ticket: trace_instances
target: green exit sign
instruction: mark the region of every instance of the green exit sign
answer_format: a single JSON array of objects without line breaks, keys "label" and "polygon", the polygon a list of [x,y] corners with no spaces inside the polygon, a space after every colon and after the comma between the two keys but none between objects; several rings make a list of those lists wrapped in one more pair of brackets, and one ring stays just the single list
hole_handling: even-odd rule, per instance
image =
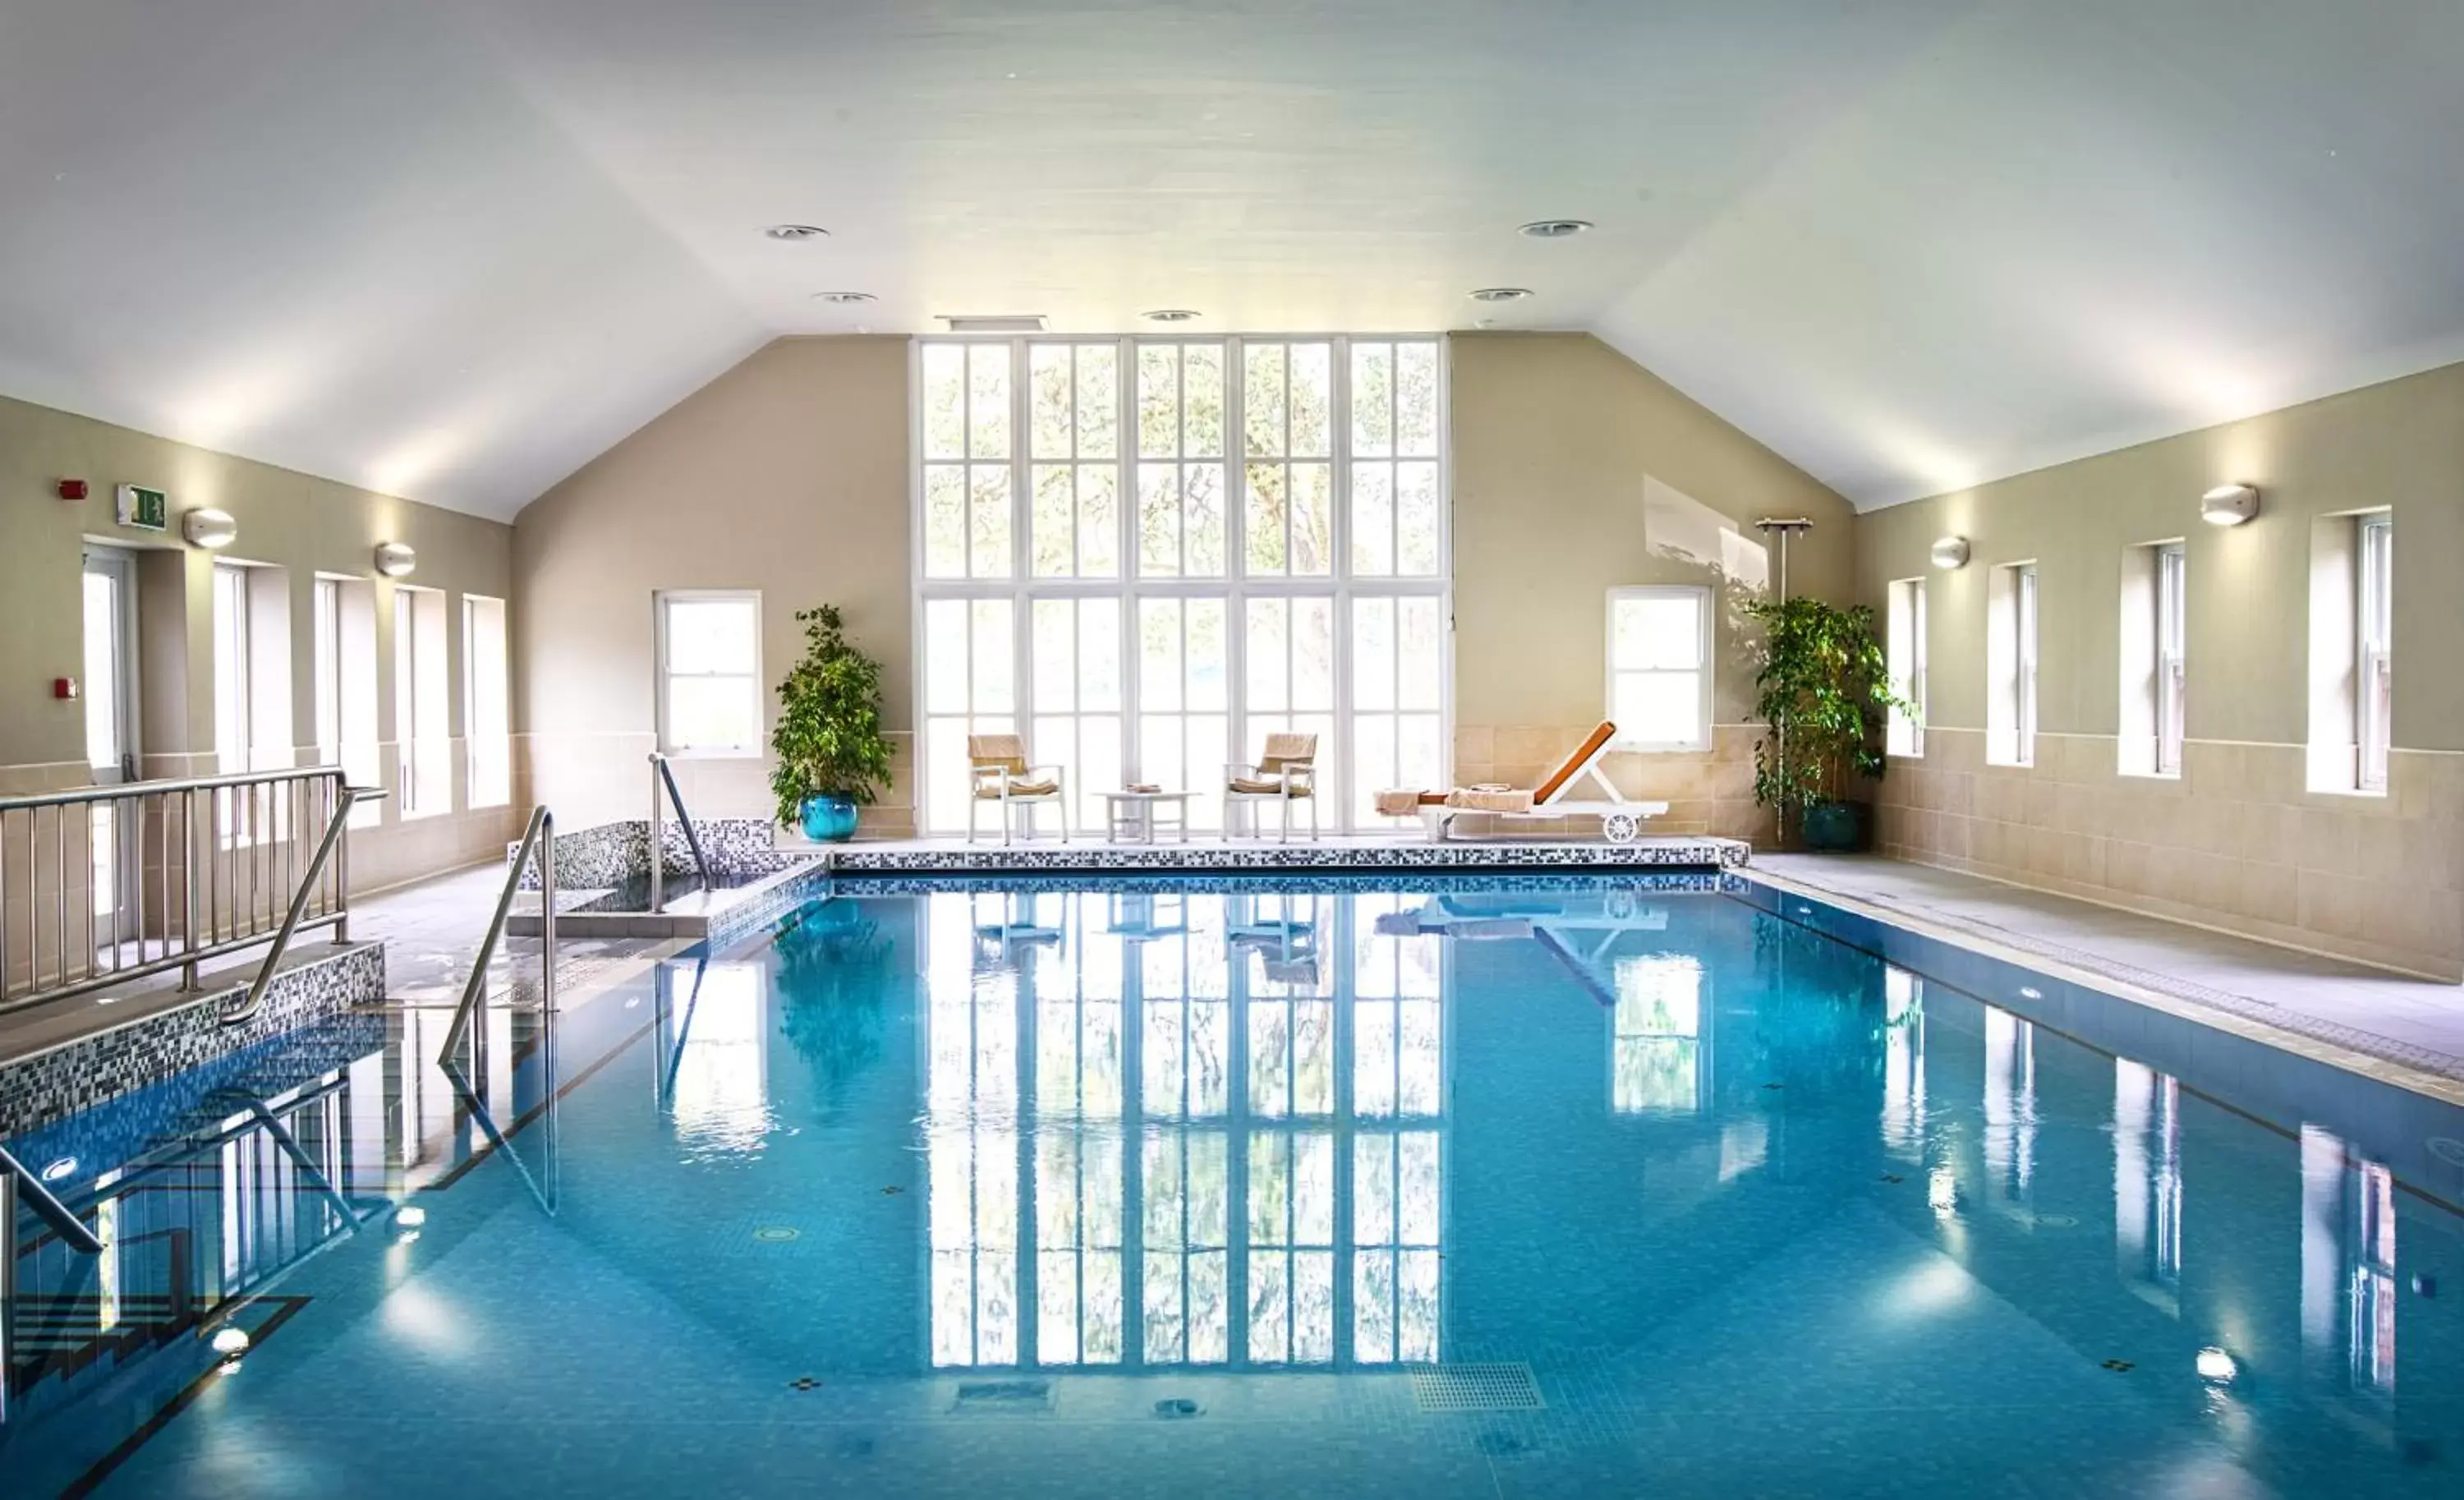
[{"label": "green exit sign", "polygon": [[161,532],[166,529],[167,496],[165,491],[124,483],[117,489],[117,520],[121,526]]}]

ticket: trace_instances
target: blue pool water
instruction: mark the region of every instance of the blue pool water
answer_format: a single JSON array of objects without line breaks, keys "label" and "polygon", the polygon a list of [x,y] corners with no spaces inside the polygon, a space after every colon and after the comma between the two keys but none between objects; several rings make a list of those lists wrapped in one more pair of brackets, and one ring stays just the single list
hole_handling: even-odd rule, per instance
[{"label": "blue pool water", "polygon": [[443,1010],[349,1018],[11,1143],[81,1208],[98,1203],[115,1249],[100,1270],[48,1244],[26,1257],[0,1492],[15,1496],[1089,1495],[1461,1496],[2457,1496],[2464,1478],[2464,1117],[2427,1099],[1998,965],[1705,878],[1414,880],[1116,884],[911,882],[805,907],[753,943],[650,965],[558,1017],[495,1013],[457,1079],[436,1069]]}]

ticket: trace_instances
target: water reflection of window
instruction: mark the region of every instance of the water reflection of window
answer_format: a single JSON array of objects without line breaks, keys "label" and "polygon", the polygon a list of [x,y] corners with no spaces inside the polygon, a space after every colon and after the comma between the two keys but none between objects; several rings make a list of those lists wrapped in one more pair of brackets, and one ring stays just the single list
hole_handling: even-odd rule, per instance
[{"label": "water reflection of window", "polygon": [[929,910],[926,1114],[932,1355],[935,1365],[1009,1364],[1022,1357],[1019,1291],[1019,973],[1014,967],[976,972],[974,947],[980,928],[968,896],[934,897]]},{"label": "water reflection of window", "polygon": [[1246,1195],[1249,1249],[1246,1258],[1248,1291],[1248,1357],[1255,1362],[1324,1363],[1334,1354],[1334,1137],[1326,1132],[1273,1132],[1254,1134],[1248,1138]]},{"label": "water reflection of window", "polygon": [[1441,1113],[1442,1039],[1440,1003],[1442,938],[1375,934],[1376,916],[1418,904],[1413,896],[1363,894],[1357,897],[1352,931],[1355,955],[1352,1017],[1353,1035],[1353,1112],[1361,1117],[1433,1116]]},{"label": "water reflection of window", "polygon": [[1441,1153],[1439,1134],[1431,1130],[1359,1134],[1353,1141],[1353,1357],[1359,1364],[1435,1361],[1439,1352],[1441,1201]]},{"label": "water reflection of window", "polygon": [[[1304,897],[1281,898],[1248,914],[1239,950],[1255,958],[1246,960],[1247,1102],[1251,1114],[1271,1118],[1331,1114],[1335,1107],[1335,1060],[1333,974],[1316,960],[1318,937],[1331,930],[1330,903]],[[1306,961],[1290,957],[1305,952]]]},{"label": "water reflection of window", "polygon": [[1924,981],[1910,972],[1887,965],[1884,971],[1885,1026],[1884,1083],[1881,1131],[1885,1149],[1901,1159],[1916,1163],[1924,1158],[1925,1125]]},{"label": "water reflection of window", "polygon": [[1983,1146],[1989,1200],[2004,1204],[2024,1207],[2030,1201],[2034,1173],[2034,1151],[2037,1128],[2033,1024],[2005,1011],[1988,1008],[1985,1013],[1985,1072],[1983,1093]]},{"label": "water reflection of window", "polygon": [[1143,1229],[1143,1356],[1147,1363],[1217,1363],[1227,1359],[1229,1339],[1227,1136],[1213,1130],[1150,1130],[1142,1142]]},{"label": "water reflection of window", "polygon": [[1617,1113],[1692,1112],[1701,1109],[1700,1041],[1702,971],[1698,960],[1679,954],[1620,957],[1615,966],[1617,1002],[1613,1014],[1612,1104]]},{"label": "water reflection of window", "polygon": [[2114,1180],[2117,1267],[2138,1293],[2168,1312],[2178,1312],[2182,1269],[2183,1191],[2180,1152],[2180,1100],[2178,1080],[2129,1060],[2117,1058],[2115,1068],[2115,1158]]},{"label": "water reflection of window", "polygon": [[1189,932],[1139,944],[1142,995],[1141,1103],[1146,1115],[1164,1118],[1218,1118],[1229,1111],[1229,1065],[1232,1053],[1231,1012],[1223,935],[1223,904],[1221,898],[1193,898],[1188,905]]},{"label": "water reflection of window", "polygon": [[766,1066],[767,1012],[764,972],[758,964],[712,963],[694,980],[674,1075],[672,1110],[679,1135],[705,1147],[724,1151],[758,1149],[769,1128]]},{"label": "water reflection of window", "polygon": [[1124,1357],[1123,1249],[1124,1155],[1120,1126],[1123,1105],[1122,942],[1089,916],[1093,896],[1069,897],[1067,947],[1037,952],[1028,961],[1035,1005],[1035,1173],[1032,1197],[1036,1224],[1037,1359],[1044,1364],[1117,1363]]},{"label": "water reflection of window", "polygon": [[2396,1367],[2396,1228],[2392,1176],[2385,1165],[2353,1158],[2344,1140],[2316,1126],[2304,1125],[2299,1136],[2303,1180],[2302,1268],[2302,1323],[2304,1346],[2315,1355],[2336,1349],[2341,1325],[2343,1352],[2353,1387],[2384,1396],[2393,1391]]}]

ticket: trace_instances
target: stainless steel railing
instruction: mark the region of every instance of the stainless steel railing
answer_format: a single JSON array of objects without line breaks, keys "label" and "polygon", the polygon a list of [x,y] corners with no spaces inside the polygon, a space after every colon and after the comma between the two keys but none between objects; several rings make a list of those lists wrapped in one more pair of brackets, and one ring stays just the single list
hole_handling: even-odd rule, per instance
[{"label": "stainless steel railing", "polygon": [[279,947],[299,931],[331,928],[338,939],[347,935],[349,890],[347,842],[340,831],[355,800],[383,792],[349,787],[340,767],[324,766],[94,787],[0,801],[0,1012],[92,992],[176,968],[193,989],[201,962],[269,941]]},{"label": "stainless steel railing", "polygon": [[713,889],[710,868],[672,771],[669,757],[654,751],[648,756],[652,769],[651,800],[648,832],[649,849],[649,912],[656,914],[663,910],[664,836],[663,822],[663,799],[672,806],[697,871],[705,896]]}]

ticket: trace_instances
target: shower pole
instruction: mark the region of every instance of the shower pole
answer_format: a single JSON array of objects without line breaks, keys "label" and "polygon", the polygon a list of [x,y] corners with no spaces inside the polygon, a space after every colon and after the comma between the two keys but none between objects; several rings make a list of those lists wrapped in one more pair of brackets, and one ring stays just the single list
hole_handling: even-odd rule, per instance
[{"label": "shower pole", "polygon": [[[1778,518],[1767,517],[1754,521],[1755,529],[1768,537],[1777,534],[1778,576],[1777,598],[1784,603],[1788,598],[1788,572],[1789,543],[1793,535],[1811,531],[1814,523],[1807,518]],[[1776,728],[1778,745],[1776,758],[1783,787],[1785,783],[1787,761],[1787,741],[1785,725]],[[1776,835],[1784,841],[1786,829],[1785,801],[1774,808]]]}]

